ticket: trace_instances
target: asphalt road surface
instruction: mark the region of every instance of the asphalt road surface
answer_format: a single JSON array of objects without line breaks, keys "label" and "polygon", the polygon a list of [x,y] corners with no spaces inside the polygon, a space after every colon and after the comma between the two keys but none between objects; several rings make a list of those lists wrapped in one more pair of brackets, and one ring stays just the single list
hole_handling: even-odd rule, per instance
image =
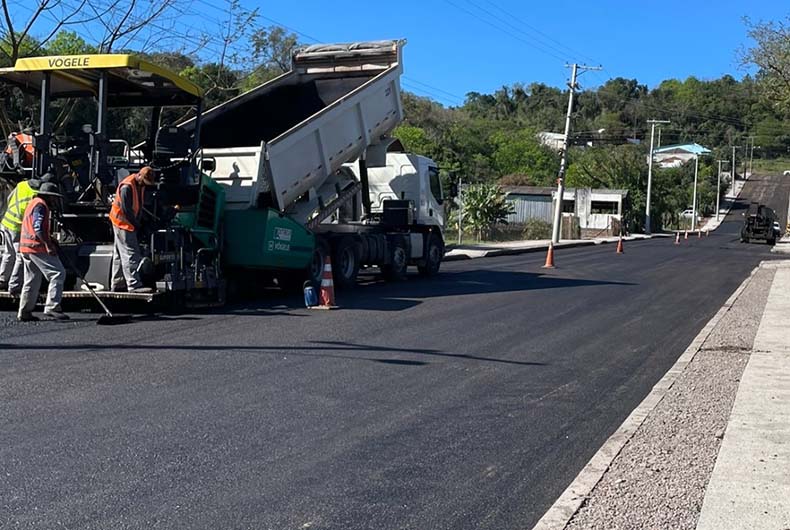
[{"label": "asphalt road surface", "polygon": [[[770,256],[767,245],[738,243],[741,209],[712,236],[675,245],[671,238],[626,244],[625,255],[616,255],[614,245],[558,250],[556,270],[542,270],[542,253],[447,263],[438,279],[386,284],[371,281],[351,293],[339,293],[340,311],[310,312],[300,308],[299,299],[274,297],[212,313],[139,320],[125,326],[95,327],[90,314],[74,314],[76,322],[16,324],[11,312],[0,313],[0,528],[502,529],[531,527],[609,436],[658,381],[713,314],[760,261]],[[746,196],[763,197],[783,215],[790,187],[789,179],[756,177],[744,190]]]}]

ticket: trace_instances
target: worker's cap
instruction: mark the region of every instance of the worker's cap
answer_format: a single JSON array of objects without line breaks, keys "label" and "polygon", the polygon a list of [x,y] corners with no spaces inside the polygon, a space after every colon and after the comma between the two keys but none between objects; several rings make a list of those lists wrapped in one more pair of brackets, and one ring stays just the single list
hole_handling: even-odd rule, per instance
[{"label": "worker's cap", "polygon": [[56,184],[50,182],[42,183],[38,191],[37,190],[37,195],[41,196],[42,195],[51,196],[59,198],[63,198],[59,188]]},{"label": "worker's cap", "polygon": [[48,172],[43,175],[40,179],[41,183],[53,183],[57,181],[56,176],[53,174]]},{"label": "worker's cap", "polygon": [[39,179],[32,178],[28,180],[28,185],[34,190],[38,190],[40,187],[42,183]]},{"label": "worker's cap", "polygon": [[154,185],[155,181],[156,174],[154,169],[149,166],[144,166],[138,173],[142,181],[147,185]]}]

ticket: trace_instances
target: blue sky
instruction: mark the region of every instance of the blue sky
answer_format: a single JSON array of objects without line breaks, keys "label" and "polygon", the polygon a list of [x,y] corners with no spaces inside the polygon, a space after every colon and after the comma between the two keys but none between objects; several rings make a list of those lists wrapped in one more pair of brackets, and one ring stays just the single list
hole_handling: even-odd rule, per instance
[{"label": "blue sky", "polygon": [[[613,77],[635,78],[652,88],[668,77],[683,79],[691,75],[708,80],[728,73],[740,79],[746,71],[738,65],[737,50],[749,43],[742,17],[747,14],[754,20],[779,20],[790,15],[790,3],[777,0],[744,2],[731,0],[712,2],[668,0],[661,2],[597,0],[572,1],[568,0],[401,0],[396,2],[337,0],[302,0],[293,3],[280,0],[239,0],[247,9],[258,8],[261,24],[280,24],[298,33],[302,42],[341,42],[401,38],[409,40],[405,49],[403,86],[408,90],[430,97],[446,105],[460,105],[468,92],[490,93],[506,84],[539,82],[564,87],[569,74],[565,62],[577,62],[603,66],[603,72],[587,72],[580,80],[583,87],[594,87]],[[177,18],[177,32],[195,34],[205,31],[217,35],[227,18],[228,0],[190,0],[186,16]],[[205,60],[217,60],[217,41],[201,50]],[[152,36],[167,47],[167,33],[152,27]],[[10,2],[15,11],[30,10],[30,5],[19,0]],[[43,16],[37,33],[43,33],[52,22]]]},{"label": "blue sky", "polygon": [[749,43],[742,17],[746,14],[754,20],[776,20],[790,15],[790,4],[782,1],[742,2],[723,0],[716,2],[665,1],[657,2],[598,0],[575,1],[455,0],[402,0],[398,2],[361,2],[346,0],[303,0],[298,3],[276,1],[244,2],[248,6],[258,6],[262,15],[298,31],[318,41],[335,42],[389,38],[406,38],[404,88],[431,96],[445,104],[457,104],[470,91],[489,93],[504,85],[537,81],[556,86],[566,83],[569,71],[563,66],[566,61],[603,65],[603,72],[585,74],[580,80],[584,86],[595,86],[612,77],[635,78],[651,87],[668,78],[684,79],[691,75],[707,80],[727,73],[739,78],[746,72],[738,65],[736,50]]}]

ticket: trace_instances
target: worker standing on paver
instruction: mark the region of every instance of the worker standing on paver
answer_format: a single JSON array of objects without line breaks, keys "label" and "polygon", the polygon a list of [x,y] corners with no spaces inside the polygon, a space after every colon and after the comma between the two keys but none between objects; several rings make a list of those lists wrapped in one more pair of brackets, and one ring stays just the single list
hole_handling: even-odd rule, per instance
[{"label": "worker standing on paver", "polygon": [[152,293],[153,289],[144,287],[140,278],[139,269],[142,258],[138,238],[145,186],[152,186],[154,182],[154,170],[148,166],[144,166],[138,173],[130,175],[122,180],[119,184],[112,205],[109,217],[113,225],[114,241],[112,268],[111,288],[113,292]]},{"label": "worker standing on paver", "polygon": [[17,296],[22,289],[23,271],[23,264],[19,249],[19,238],[24,214],[27,207],[34,197],[40,185],[40,181],[33,179],[20,181],[8,197],[7,208],[0,222],[0,232],[2,232],[2,253],[0,257],[0,291],[6,291]]},{"label": "worker standing on paver", "polygon": [[23,216],[19,244],[19,249],[24,265],[24,283],[21,291],[18,320],[24,322],[40,320],[33,313],[43,277],[49,284],[44,311],[44,315],[52,319],[65,320],[69,318],[61,309],[61,301],[66,274],[65,269],[59,257],[56,244],[51,237],[50,226],[51,210],[57,208],[59,201],[62,197],[56,184],[49,182],[42,184],[35,197],[29,203]]}]

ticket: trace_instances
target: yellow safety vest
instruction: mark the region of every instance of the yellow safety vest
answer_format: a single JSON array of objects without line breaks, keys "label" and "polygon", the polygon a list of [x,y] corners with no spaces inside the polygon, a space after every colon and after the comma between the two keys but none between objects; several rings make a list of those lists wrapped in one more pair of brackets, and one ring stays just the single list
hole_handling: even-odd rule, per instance
[{"label": "yellow safety vest", "polygon": [[21,181],[15,188],[9,196],[7,209],[0,223],[14,233],[20,232],[24,213],[28,205],[36,195],[36,191],[31,188],[27,181]]}]

